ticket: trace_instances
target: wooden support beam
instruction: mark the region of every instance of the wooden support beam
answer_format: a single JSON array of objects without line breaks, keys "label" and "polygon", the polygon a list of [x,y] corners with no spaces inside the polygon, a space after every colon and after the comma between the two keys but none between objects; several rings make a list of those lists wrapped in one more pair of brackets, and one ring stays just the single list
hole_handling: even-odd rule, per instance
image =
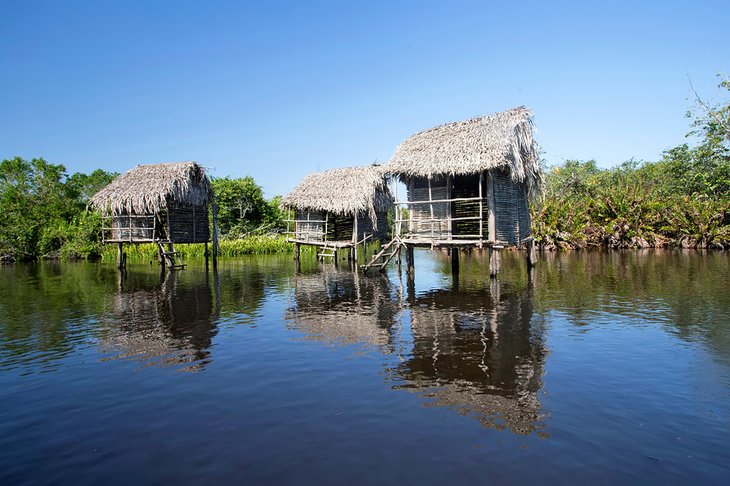
[{"label": "wooden support beam", "polygon": [[406,271],[411,280],[414,276],[415,267],[414,262],[414,246],[410,245],[406,245],[406,261],[407,267]]},{"label": "wooden support beam", "polygon": [[452,274],[454,277],[458,277],[460,269],[459,268],[459,248],[455,247],[450,248],[451,258]]},{"label": "wooden support beam", "polygon": [[124,268],[123,263],[124,265],[123,258],[123,244],[118,242],[117,247],[117,268],[121,270],[122,269]]},{"label": "wooden support beam", "polygon": [[430,209],[431,223],[430,221],[431,231],[431,237],[433,240],[434,236],[434,214],[432,190],[431,182],[431,178],[430,177],[426,180],[428,180],[428,192],[430,204],[429,205]]},{"label": "wooden support beam", "polygon": [[496,241],[496,223],[495,210],[494,187],[494,181],[493,172],[491,169],[488,173],[487,182],[487,194],[488,216],[488,239],[491,241]]},{"label": "wooden support beam", "polygon": [[527,258],[528,268],[531,268],[535,266],[537,261],[537,255],[535,242],[533,238],[529,238],[527,242]]},{"label": "wooden support beam", "polygon": [[478,189],[479,203],[479,238],[484,240],[483,231],[483,192],[484,172],[480,172],[479,177],[479,185]]},{"label": "wooden support beam", "polygon": [[489,251],[490,258],[489,259],[489,267],[490,277],[495,279],[500,269],[500,264],[499,251],[498,249],[490,248]]}]

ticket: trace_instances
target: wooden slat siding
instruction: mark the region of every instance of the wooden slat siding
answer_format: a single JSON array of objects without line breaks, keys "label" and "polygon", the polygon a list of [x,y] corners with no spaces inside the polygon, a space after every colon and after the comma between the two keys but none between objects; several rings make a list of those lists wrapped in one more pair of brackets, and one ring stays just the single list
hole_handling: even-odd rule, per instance
[{"label": "wooden slat siding", "polygon": [[184,206],[169,209],[169,227],[167,230],[167,235],[170,240],[175,243],[202,243],[210,240],[209,223],[207,207],[201,207]]},{"label": "wooden slat siding", "polygon": [[353,217],[349,215],[337,215],[330,213],[328,215],[328,220],[327,237],[328,241],[349,241],[352,239],[353,225]]},{"label": "wooden slat siding", "polygon": [[518,206],[518,216],[520,231],[520,241],[525,238],[529,237],[531,234],[531,223],[529,211],[529,203],[528,199],[527,188],[525,184],[520,184],[519,192],[520,200]]},{"label": "wooden slat siding", "polygon": [[498,240],[507,242],[511,245],[517,245],[524,238],[530,235],[530,226],[525,185],[521,183],[515,183],[505,171],[494,171],[494,191],[496,219],[496,236]]},{"label": "wooden slat siding", "polygon": [[369,215],[361,214],[358,217],[357,221],[358,233],[357,237],[359,242],[363,238],[365,234],[373,235],[373,239],[385,240],[388,236],[388,228],[387,213],[383,212],[376,213],[377,229],[375,229]]},{"label": "wooden slat siding", "polygon": [[111,228],[106,231],[105,239],[115,241],[149,241],[154,239],[154,215],[132,216],[130,229],[130,219],[129,215],[120,215],[111,217]]},{"label": "wooden slat siding", "polygon": [[325,218],[324,213],[304,210],[296,210],[296,217],[297,222],[296,227],[296,239],[307,241],[323,241],[325,226],[323,222]]}]

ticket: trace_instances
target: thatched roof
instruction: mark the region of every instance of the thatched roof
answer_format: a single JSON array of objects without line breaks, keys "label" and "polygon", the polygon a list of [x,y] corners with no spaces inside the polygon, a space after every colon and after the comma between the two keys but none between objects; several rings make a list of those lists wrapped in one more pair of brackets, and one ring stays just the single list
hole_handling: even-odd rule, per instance
[{"label": "thatched roof", "polygon": [[540,165],[539,148],[533,137],[533,125],[531,111],[524,107],[519,107],[499,113],[441,125],[415,134],[400,144],[387,165],[391,173],[407,176],[431,177],[442,174],[459,175],[478,173],[493,168],[503,168],[509,171],[513,180],[520,182],[527,182],[531,194],[538,194],[542,181],[542,173]]},{"label": "thatched roof", "polygon": [[376,212],[387,211],[392,205],[392,198],[386,182],[384,166],[373,164],[368,166],[334,169],[308,175],[287,195],[282,199],[282,205],[298,209],[305,209],[317,211],[324,211],[337,214],[355,214],[362,213],[369,214],[374,221]]},{"label": "thatched roof", "polygon": [[211,186],[202,166],[194,162],[180,162],[145,165],[139,165],[114,180],[92,197],[89,204],[96,209],[108,208],[115,214],[150,214],[166,208],[169,202],[173,202],[177,205],[202,206],[211,201],[213,197]]}]

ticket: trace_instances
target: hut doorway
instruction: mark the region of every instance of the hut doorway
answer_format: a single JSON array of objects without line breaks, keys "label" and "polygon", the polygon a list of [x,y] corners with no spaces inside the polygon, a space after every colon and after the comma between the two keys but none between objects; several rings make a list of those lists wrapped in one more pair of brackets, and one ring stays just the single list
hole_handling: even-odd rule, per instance
[{"label": "hut doorway", "polygon": [[451,176],[450,198],[451,202],[451,231],[453,236],[463,238],[483,238],[486,226],[487,212],[487,201],[485,197],[484,182],[486,178],[481,174],[470,174],[466,175]]}]

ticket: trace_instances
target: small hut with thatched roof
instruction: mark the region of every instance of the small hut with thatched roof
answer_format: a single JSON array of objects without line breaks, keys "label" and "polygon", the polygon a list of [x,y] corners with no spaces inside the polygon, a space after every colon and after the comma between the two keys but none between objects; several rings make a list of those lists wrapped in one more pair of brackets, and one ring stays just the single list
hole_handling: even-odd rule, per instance
[{"label": "small hut with thatched roof", "polygon": [[[108,243],[118,243],[120,251],[123,243],[158,243],[162,257],[167,257],[168,262],[174,265],[174,243],[207,243],[210,239],[208,208],[213,199],[212,188],[203,168],[195,162],[181,162],[144,165],[139,165],[114,180],[91,198],[89,206],[101,211],[103,220],[103,242]],[[168,252],[163,249],[163,244],[168,244]]]},{"label": "small hut with thatched roof", "polygon": [[408,208],[407,212],[397,211],[396,227],[405,245],[457,248],[463,247],[496,248],[521,245],[531,236],[528,200],[539,192],[542,182],[538,145],[534,138],[531,112],[524,106],[503,112],[447,124],[417,133],[400,144],[387,165],[389,172],[397,176],[407,187],[407,201],[396,201],[399,208]]},{"label": "small hut with thatched roof", "polygon": [[[289,213],[288,241],[294,242],[297,247],[301,244],[318,246],[334,252],[338,248],[352,248],[352,259],[356,258],[356,245],[370,239],[381,240],[387,237],[388,230],[387,213],[391,209],[393,202],[388,186],[384,168],[376,163],[368,166],[334,169],[308,175],[282,200],[282,205]],[[335,256],[323,252],[323,256]]]}]

